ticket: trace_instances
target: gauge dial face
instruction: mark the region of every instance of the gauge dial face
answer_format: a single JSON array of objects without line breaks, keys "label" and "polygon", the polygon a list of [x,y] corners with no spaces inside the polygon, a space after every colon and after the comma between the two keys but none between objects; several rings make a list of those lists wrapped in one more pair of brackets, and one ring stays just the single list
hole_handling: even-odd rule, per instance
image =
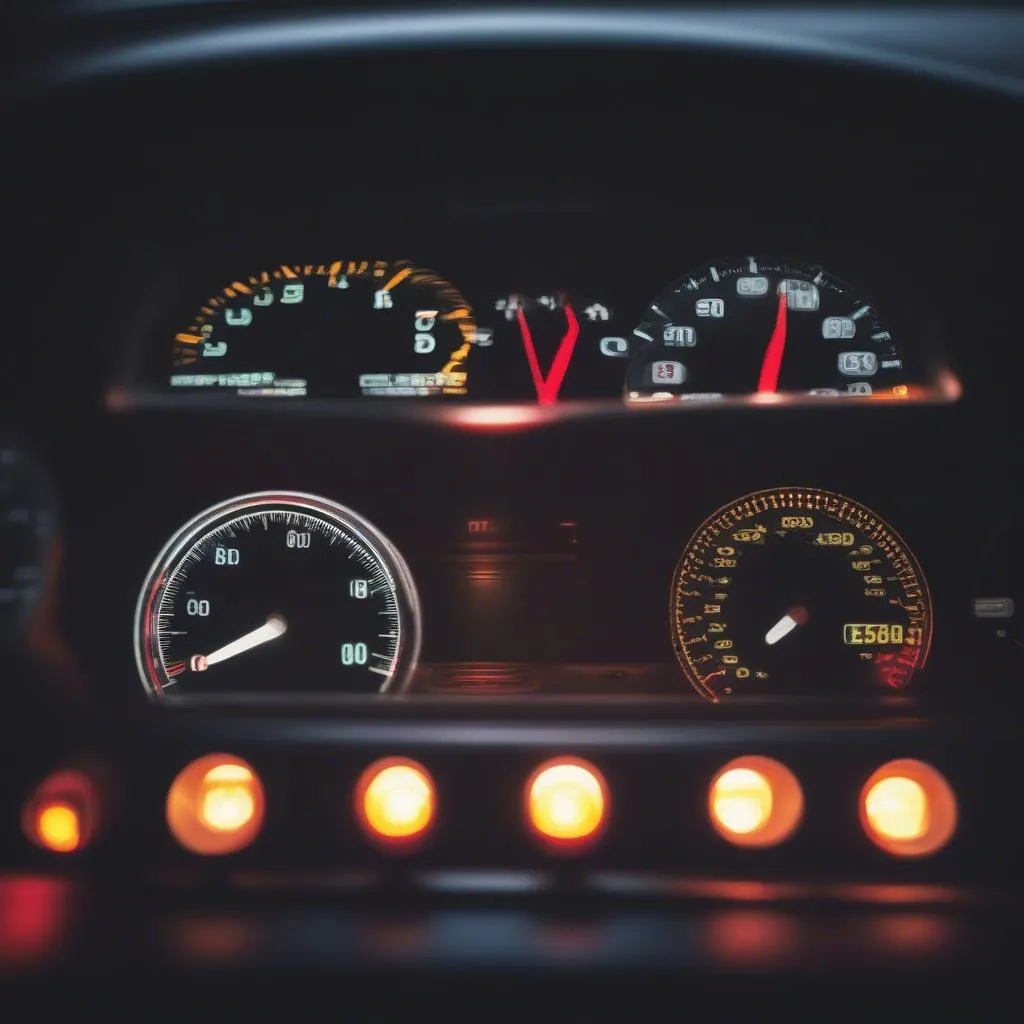
[{"label": "gauge dial face", "polygon": [[8,439],[0,441],[0,555],[0,638],[7,639],[22,627],[41,594],[45,582],[47,557],[56,538],[57,520],[53,494],[48,480],[22,445]]},{"label": "gauge dial face", "polygon": [[713,700],[742,695],[796,694],[861,695],[904,688],[925,662],[931,640],[932,610],[927,584],[915,558],[900,537],[875,513],[845,496],[810,488],[782,488],[749,494],[720,509],[701,525],[686,547],[672,580],[670,616],[674,648],[685,674],[699,693]]},{"label": "gauge dial face", "polygon": [[209,509],[184,526],[159,555],[140,595],[136,616],[136,656],[143,684],[152,697],[166,700],[266,696],[285,698],[301,695],[372,694],[403,689],[415,664],[419,646],[418,601],[409,570],[393,545],[364,518],[324,498],[290,492],[269,492],[239,497]]},{"label": "gauge dial face", "polygon": [[323,398],[465,396],[469,357],[477,336],[471,308],[455,287],[433,272],[405,262],[339,260],[324,264],[285,265],[231,282],[204,303],[174,337],[169,385],[173,391],[230,394],[248,398],[309,396]]},{"label": "gauge dial face", "polygon": [[715,262],[691,272],[659,294],[632,335],[645,345],[630,360],[626,396],[633,401],[758,393],[790,393],[899,398],[908,394],[909,369],[892,333],[871,304],[850,287],[819,267],[750,257]]}]

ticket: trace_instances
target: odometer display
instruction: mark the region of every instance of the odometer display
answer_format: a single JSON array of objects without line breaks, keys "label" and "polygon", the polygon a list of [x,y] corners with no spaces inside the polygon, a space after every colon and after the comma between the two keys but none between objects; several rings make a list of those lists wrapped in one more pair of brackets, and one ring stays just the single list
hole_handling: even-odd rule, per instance
[{"label": "odometer display", "polygon": [[151,696],[161,699],[350,694],[372,694],[403,688],[415,663],[419,645],[418,603],[409,571],[394,546],[370,523],[344,507],[317,496],[287,492],[245,495],[211,508],[182,527],[157,558],[140,595],[136,619],[136,654],[142,682]]},{"label": "odometer display", "polygon": [[675,652],[691,684],[712,701],[740,695],[812,693],[849,695],[904,688],[925,662],[931,638],[932,614],[928,589],[918,563],[901,538],[880,517],[850,498],[816,489],[783,488],[750,494],[725,506],[704,522],[690,541],[676,569],[672,583],[671,618]]}]

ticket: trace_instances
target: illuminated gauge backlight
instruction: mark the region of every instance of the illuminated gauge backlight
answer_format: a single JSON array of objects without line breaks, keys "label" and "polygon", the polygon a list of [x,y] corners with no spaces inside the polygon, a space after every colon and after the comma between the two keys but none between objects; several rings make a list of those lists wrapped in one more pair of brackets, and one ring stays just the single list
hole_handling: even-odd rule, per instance
[{"label": "illuminated gauge backlight", "polygon": [[686,547],[673,577],[670,614],[674,649],[687,678],[701,694],[713,700],[743,695],[806,693],[854,695],[903,689],[924,665],[932,636],[932,606],[926,581],[911,550],[883,519],[850,498],[813,488],[782,488],[749,494],[722,508],[702,524]]},{"label": "illuminated gauge backlight", "polygon": [[168,386],[176,394],[233,395],[244,398],[403,398],[461,396],[467,394],[470,354],[478,340],[473,311],[458,289],[432,271],[406,261],[338,260],[315,264],[283,265],[232,281],[204,301],[174,335]]},{"label": "illuminated gauge backlight", "polygon": [[632,334],[646,343],[631,355],[626,392],[631,401],[670,400],[683,397],[715,399],[727,396],[792,394],[900,400],[917,393],[922,371],[897,341],[895,329],[882,319],[874,305],[848,284],[818,266],[761,257],[719,260],[689,272],[658,295]]}]

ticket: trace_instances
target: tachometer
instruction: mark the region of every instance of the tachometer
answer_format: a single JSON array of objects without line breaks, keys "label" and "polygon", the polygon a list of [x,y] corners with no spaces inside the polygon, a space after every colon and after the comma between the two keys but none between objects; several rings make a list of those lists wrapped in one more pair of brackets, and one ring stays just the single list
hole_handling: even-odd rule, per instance
[{"label": "tachometer", "polygon": [[309,396],[324,398],[458,396],[467,394],[467,362],[477,334],[471,307],[456,288],[433,272],[406,262],[336,260],[329,263],[281,266],[230,283],[204,302],[174,337],[169,385],[173,390],[228,393],[248,398]]},{"label": "tachometer", "polygon": [[632,335],[645,345],[630,359],[626,396],[633,401],[710,398],[736,394],[790,392],[817,394],[901,398],[909,394],[910,371],[891,331],[873,306],[848,285],[818,267],[750,257],[707,264],[674,283],[657,297]]},{"label": "tachometer", "polygon": [[848,497],[812,488],[786,488],[749,493],[717,511],[701,525],[686,547],[672,580],[670,619],[675,652],[688,679],[701,694],[713,700],[738,695],[813,693],[852,695],[905,687],[925,662],[931,640],[932,610],[928,587],[914,555],[892,528],[876,514]]},{"label": "tachometer", "polygon": [[151,697],[163,699],[267,695],[286,698],[301,694],[369,694],[403,689],[414,667],[419,649],[418,600],[409,570],[397,550],[371,523],[344,507],[317,496],[290,492],[268,492],[241,496],[208,509],[181,528],[157,558],[140,595],[136,615],[136,658],[143,684]]}]

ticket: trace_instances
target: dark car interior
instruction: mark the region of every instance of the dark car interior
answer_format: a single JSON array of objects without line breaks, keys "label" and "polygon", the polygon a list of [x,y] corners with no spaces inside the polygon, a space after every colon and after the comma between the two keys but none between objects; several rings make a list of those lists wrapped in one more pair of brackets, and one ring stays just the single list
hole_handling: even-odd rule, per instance
[{"label": "dark car interior", "polygon": [[2,237],[7,254],[0,401],[0,626],[4,655],[0,752],[0,1017],[31,1020],[73,1005],[168,1020],[450,1011],[577,1016],[602,1009],[628,1020],[692,1011],[762,1015],[820,994],[817,1012],[942,1008],[955,993],[981,1004],[1012,984],[1021,935],[1019,792],[1012,778],[1024,724],[1019,403],[1024,12],[1005,6],[393,5],[100,1],[12,6],[4,14]]}]

